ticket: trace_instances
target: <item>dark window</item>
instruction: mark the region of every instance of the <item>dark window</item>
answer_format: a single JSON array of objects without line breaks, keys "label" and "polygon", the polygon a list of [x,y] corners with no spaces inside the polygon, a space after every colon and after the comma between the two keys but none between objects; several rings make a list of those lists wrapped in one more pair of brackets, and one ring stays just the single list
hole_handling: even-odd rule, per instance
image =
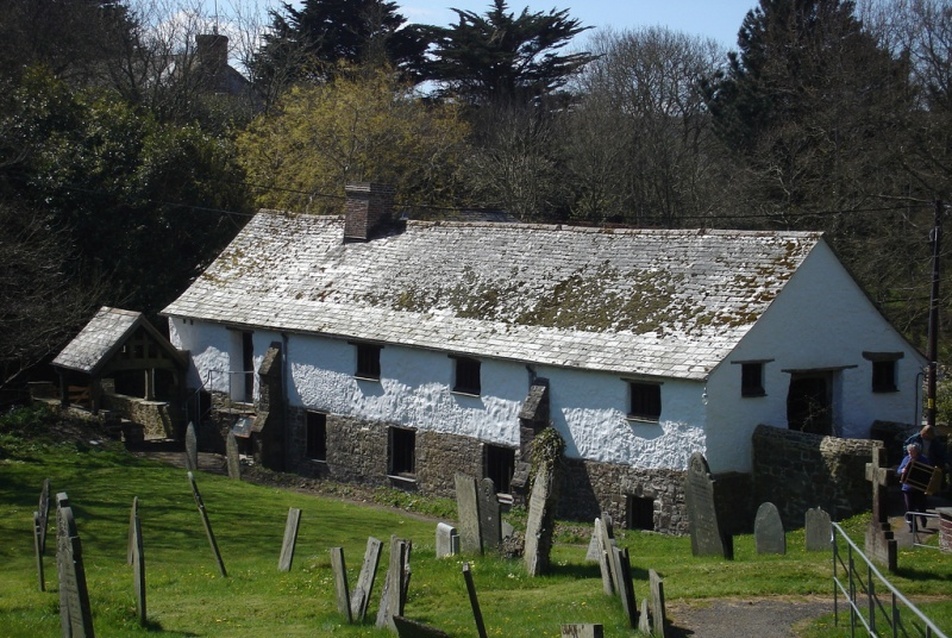
[{"label": "dark window", "polygon": [[880,360],[872,362],[872,392],[877,393],[896,392],[898,389],[896,383],[896,362],[892,360]]},{"label": "dark window", "polygon": [[317,412],[308,411],[306,414],[305,448],[307,457],[311,459],[325,461],[327,454],[327,445],[326,414]]},{"label": "dark window", "polygon": [[509,494],[511,490],[511,480],[513,475],[515,462],[515,450],[498,446],[487,444],[484,447],[484,476],[492,480],[497,493]]},{"label": "dark window", "polygon": [[658,421],[661,413],[661,386],[657,384],[634,382],[630,382],[630,411],[628,416],[634,419],[650,421]]},{"label": "dark window", "polygon": [[390,427],[389,432],[389,451],[390,461],[389,466],[390,474],[397,476],[411,476],[415,474],[415,431],[406,429]]},{"label": "dark window", "polygon": [[626,528],[638,530],[654,530],[654,500],[650,498],[637,497],[630,495],[626,495]]},{"label": "dark window", "polygon": [[380,357],[381,347],[377,345],[363,344],[355,344],[357,349],[357,363],[356,376],[369,379],[379,379],[381,371],[380,362]]},{"label": "dark window", "polygon": [[741,367],[741,394],[745,397],[750,397],[763,396],[766,394],[763,384],[763,375],[764,365],[760,362],[743,363]]},{"label": "dark window", "polygon": [[480,369],[480,362],[475,359],[463,357],[457,357],[455,360],[455,382],[453,388],[454,392],[477,395],[481,394]]},{"label": "dark window", "polygon": [[253,332],[241,332],[242,348],[242,371],[244,395],[242,399],[245,403],[253,401],[254,391],[254,367]]}]

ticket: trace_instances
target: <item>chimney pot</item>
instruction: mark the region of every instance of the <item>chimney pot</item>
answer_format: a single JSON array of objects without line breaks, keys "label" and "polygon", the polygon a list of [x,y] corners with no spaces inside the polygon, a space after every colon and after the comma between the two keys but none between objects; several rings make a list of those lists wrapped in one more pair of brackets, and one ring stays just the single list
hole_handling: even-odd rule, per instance
[{"label": "chimney pot", "polygon": [[344,241],[367,241],[378,231],[392,221],[392,210],[394,191],[392,186],[378,183],[366,182],[346,185]]}]

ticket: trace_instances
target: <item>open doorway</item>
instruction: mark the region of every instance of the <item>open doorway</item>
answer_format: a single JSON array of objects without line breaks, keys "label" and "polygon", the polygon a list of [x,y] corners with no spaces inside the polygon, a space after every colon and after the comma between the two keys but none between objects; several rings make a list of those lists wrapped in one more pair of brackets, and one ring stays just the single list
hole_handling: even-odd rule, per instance
[{"label": "open doorway", "polygon": [[792,373],[787,398],[787,420],[789,429],[809,433],[825,435],[833,434],[833,407],[832,392],[833,380],[832,373],[825,371]]}]

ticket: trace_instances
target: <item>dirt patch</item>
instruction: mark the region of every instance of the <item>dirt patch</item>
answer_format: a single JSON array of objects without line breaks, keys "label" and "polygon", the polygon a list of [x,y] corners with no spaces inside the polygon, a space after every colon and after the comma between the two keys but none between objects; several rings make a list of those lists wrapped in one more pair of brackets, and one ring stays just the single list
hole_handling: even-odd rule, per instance
[{"label": "dirt patch", "polygon": [[698,638],[736,638],[740,636],[756,636],[760,638],[793,638],[798,635],[797,628],[821,616],[833,613],[833,601],[828,597],[766,597],[762,598],[738,598],[677,601],[666,604],[666,610],[671,626],[668,635],[672,638],[684,638],[690,636]]}]

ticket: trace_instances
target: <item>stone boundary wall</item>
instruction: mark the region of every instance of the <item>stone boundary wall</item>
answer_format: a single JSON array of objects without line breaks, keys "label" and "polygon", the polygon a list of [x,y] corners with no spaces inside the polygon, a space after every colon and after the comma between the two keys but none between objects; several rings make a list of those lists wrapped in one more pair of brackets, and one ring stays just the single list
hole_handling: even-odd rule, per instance
[{"label": "stone boundary wall", "polygon": [[778,507],[784,524],[788,529],[802,527],[806,510],[820,506],[836,521],[869,510],[871,506],[871,487],[865,476],[865,466],[871,459],[873,447],[883,446],[880,441],[861,439],[847,439],[803,433],[764,425],[759,425],[752,436],[754,503],[771,501]]},{"label": "stone boundary wall", "polygon": [[171,416],[170,404],[166,402],[151,401],[136,397],[119,394],[108,393],[103,395],[103,407],[143,427],[146,438],[174,438],[179,434],[176,430],[176,425]]}]

